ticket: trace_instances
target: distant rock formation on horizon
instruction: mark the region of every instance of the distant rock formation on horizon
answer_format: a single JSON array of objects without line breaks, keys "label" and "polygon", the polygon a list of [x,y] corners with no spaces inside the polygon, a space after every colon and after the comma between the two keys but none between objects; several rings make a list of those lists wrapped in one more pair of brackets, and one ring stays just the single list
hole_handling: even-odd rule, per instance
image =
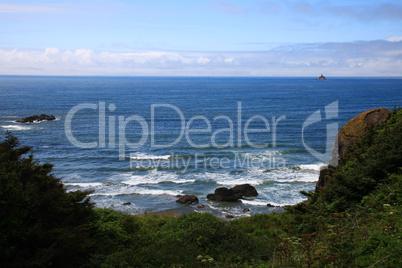
[{"label": "distant rock formation on horizon", "polygon": [[315,79],[318,80],[328,80],[325,78],[326,77],[321,74],[321,76]]}]

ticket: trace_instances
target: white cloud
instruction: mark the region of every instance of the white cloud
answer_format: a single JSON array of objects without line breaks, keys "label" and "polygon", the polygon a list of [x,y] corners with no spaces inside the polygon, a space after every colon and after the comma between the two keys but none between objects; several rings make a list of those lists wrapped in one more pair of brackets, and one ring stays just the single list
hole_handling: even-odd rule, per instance
[{"label": "white cloud", "polygon": [[203,57],[199,57],[198,59],[197,57],[197,62],[201,64],[206,64],[210,62],[211,60],[207,58]]},{"label": "white cloud", "polygon": [[393,36],[391,37],[385,38],[384,40],[391,42],[398,42],[402,41],[402,36]]},{"label": "white cloud", "polygon": [[319,43],[279,46],[266,51],[254,52],[173,52],[169,51],[121,52],[97,51],[88,49],[64,50],[49,47],[43,50],[0,49],[0,75],[130,75],[207,76],[314,76],[323,72],[328,76],[402,76],[402,42],[397,42],[398,38],[392,38],[388,40],[378,40],[362,42],[340,43]]}]

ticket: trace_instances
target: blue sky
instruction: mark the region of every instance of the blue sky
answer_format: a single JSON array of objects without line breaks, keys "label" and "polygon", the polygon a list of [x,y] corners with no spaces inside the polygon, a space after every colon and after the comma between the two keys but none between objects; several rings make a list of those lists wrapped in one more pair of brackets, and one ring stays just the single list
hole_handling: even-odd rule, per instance
[{"label": "blue sky", "polygon": [[402,1],[362,0],[334,1],[266,1],[262,0],[230,1],[189,0],[185,1],[110,1],[106,0],[90,1],[0,1],[0,74],[57,75],[124,75],[225,76],[316,76],[322,73],[328,76],[402,76]]}]

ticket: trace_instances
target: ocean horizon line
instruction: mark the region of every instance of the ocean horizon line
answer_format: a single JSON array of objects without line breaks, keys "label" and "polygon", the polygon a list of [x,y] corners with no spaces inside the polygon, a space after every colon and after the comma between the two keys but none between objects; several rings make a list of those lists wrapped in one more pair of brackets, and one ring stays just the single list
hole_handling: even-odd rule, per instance
[{"label": "ocean horizon line", "polygon": [[[202,75],[197,76],[191,75],[156,75],[31,75],[27,74],[25,75],[17,74],[19,75],[9,74],[0,74],[0,77],[41,77],[64,78],[81,78],[79,77],[86,78],[284,78],[297,79],[304,78],[308,79],[312,78],[316,78],[319,76],[257,76],[245,76],[241,75],[237,76],[237,75],[230,76],[210,75],[212,76]],[[325,76],[331,79],[402,79],[402,76],[338,76]]]}]

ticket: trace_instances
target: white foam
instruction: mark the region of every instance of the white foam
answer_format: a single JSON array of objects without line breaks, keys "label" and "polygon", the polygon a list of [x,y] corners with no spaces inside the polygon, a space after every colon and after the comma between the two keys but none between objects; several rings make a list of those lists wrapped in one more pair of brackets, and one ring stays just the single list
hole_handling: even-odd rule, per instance
[{"label": "white foam", "polygon": [[155,155],[151,155],[143,153],[131,153],[130,155],[130,159],[135,160],[167,160],[172,156],[170,155],[163,155],[159,156]]},{"label": "white foam", "polygon": [[165,172],[159,171],[155,170],[151,170],[145,175],[135,175],[131,173],[117,174],[111,177],[110,180],[120,182],[125,184],[135,186],[133,185],[148,184],[157,184],[166,182],[177,183],[175,184],[191,183],[195,182],[195,179],[191,179],[181,178],[179,174],[171,172]]},{"label": "white foam", "polygon": [[264,183],[264,180],[260,179],[245,178],[243,177],[244,178],[239,178],[223,179],[219,179],[215,182],[220,185],[231,186],[239,185],[243,184],[260,185]]},{"label": "white foam", "polygon": [[268,150],[266,151],[254,153],[242,153],[238,154],[242,157],[257,158],[263,158],[263,159],[268,157],[268,158],[274,155],[279,155],[283,154],[283,151],[270,151]]},{"label": "white foam", "polygon": [[317,171],[313,170],[310,170],[314,172],[306,172],[285,168],[284,169],[274,170],[265,174],[269,175],[268,180],[276,182],[286,183],[295,182],[314,182],[318,181],[318,176],[319,178]]},{"label": "white foam", "polygon": [[97,187],[101,186],[104,184],[102,183],[97,183],[93,182],[95,183],[63,183],[64,185],[71,186],[76,186],[84,188]]},{"label": "white foam", "polygon": [[18,125],[14,124],[16,125],[8,125],[0,126],[3,128],[9,130],[19,131],[20,130],[28,130],[32,128],[31,126],[23,125]]},{"label": "white foam", "polygon": [[151,184],[157,184],[165,182],[169,182],[179,184],[187,183],[191,183],[195,182],[195,179],[180,179],[174,176],[165,176],[161,175],[160,177],[142,176],[137,175],[133,175],[127,180],[122,181],[122,183],[129,185]]},{"label": "white foam", "polygon": [[270,204],[277,207],[289,206],[294,205],[303,201],[305,201],[301,199],[301,200],[293,202],[283,202],[279,203],[270,201],[267,201],[266,206],[269,203]]},{"label": "white foam", "polygon": [[253,200],[241,199],[242,203],[251,205],[256,206],[267,206],[268,202],[267,201],[257,200]]},{"label": "white foam", "polygon": [[322,167],[326,166],[326,164],[324,163],[316,163],[318,164],[313,164],[299,165],[300,169],[305,170],[309,170],[320,171]]},{"label": "white foam", "polygon": [[137,187],[128,187],[124,188],[120,188],[115,190],[117,191],[98,191],[90,195],[91,196],[109,196],[128,195],[132,194],[145,195],[169,195],[174,196],[179,195],[183,192],[182,191],[176,190],[177,191],[169,190],[162,190],[152,189]]}]

